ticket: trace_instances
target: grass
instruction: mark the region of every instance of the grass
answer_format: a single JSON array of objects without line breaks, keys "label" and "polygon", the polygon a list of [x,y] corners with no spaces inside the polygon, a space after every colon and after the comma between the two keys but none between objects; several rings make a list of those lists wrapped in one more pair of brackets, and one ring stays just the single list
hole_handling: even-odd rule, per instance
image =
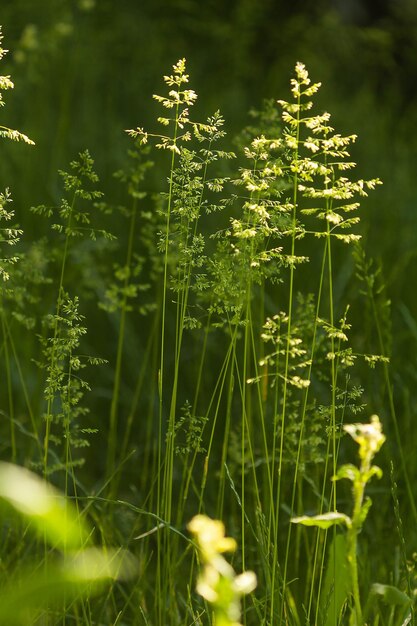
[{"label": "grass", "polygon": [[[386,305],[380,280],[360,243],[360,204],[381,182],[355,178],[350,150],[356,135],[342,136],[332,127],[329,113],[316,112],[314,102],[321,83],[311,83],[306,67],[298,62],[290,86],[289,101],[268,102],[236,140],[233,152],[218,111],[202,122],[193,118],[197,95],[190,87],[184,58],[164,77],[165,95],[154,95],[163,132],[129,129],[129,153],[124,168],[116,174],[114,198],[103,197],[93,159],[86,149],[62,172],[62,197],[55,206],[34,206],[40,237],[32,238],[15,225],[8,190],[0,196],[1,243],[17,247],[13,257],[2,246],[3,453],[12,464],[24,465],[44,478],[16,473],[17,494],[27,480],[48,491],[47,482],[63,492],[46,492],[83,531],[74,546],[61,548],[62,563],[56,565],[56,509],[21,509],[4,516],[3,578],[15,577],[21,591],[7,608],[10,624],[376,624],[410,623],[413,609],[412,565],[408,562],[414,541],[404,535],[402,508],[411,509],[415,519],[415,501],[395,410]],[[391,487],[386,484],[374,494],[380,512],[370,511],[360,542],[356,541],[368,511],[362,499],[370,468],[360,468],[360,484],[354,481],[354,509],[351,518],[338,510],[348,510],[349,495],[332,477],[341,477],[350,453],[343,434],[366,423],[387,389],[388,434],[393,427],[393,446],[383,462],[392,464]],[[355,316],[358,298],[346,301],[340,285],[342,269],[350,268],[349,283],[362,290],[368,313]],[[378,355],[361,349],[361,329],[355,331],[353,318],[375,327]],[[219,554],[236,544],[224,538],[224,528],[209,518],[222,520],[239,545],[230,566]],[[158,195],[148,189],[148,170],[156,169],[162,185]],[[396,525],[388,550],[384,544],[384,513]],[[361,385],[363,379],[382,389],[376,402]],[[214,544],[204,542],[204,529],[223,529]],[[1,135],[33,143],[23,134],[1,126]],[[114,546],[128,551],[131,567],[116,559]],[[40,592],[29,584],[38,570],[44,573]],[[77,586],[67,581],[67,562],[77,571]],[[90,560],[70,561],[99,544]],[[336,533],[329,520],[343,521],[348,530]],[[396,479],[399,471],[406,487],[399,494]],[[385,548],[366,563],[376,544]],[[12,87],[9,77],[0,79],[2,88]],[[41,537],[31,532],[41,522]],[[108,583],[96,591],[97,578]]]}]

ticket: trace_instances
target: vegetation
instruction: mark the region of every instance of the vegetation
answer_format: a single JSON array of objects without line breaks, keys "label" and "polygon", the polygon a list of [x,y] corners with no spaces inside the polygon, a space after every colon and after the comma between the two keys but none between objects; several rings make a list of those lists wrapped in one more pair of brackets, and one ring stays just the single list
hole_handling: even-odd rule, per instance
[{"label": "vegetation", "polygon": [[[200,120],[185,59],[180,59],[164,77],[164,92],[154,95],[157,122],[127,130],[129,145],[122,166],[103,190],[92,154],[85,148],[60,172],[60,190],[52,202],[32,203],[29,230],[17,224],[8,187],[0,196],[1,351],[2,453],[7,462],[0,465],[0,496],[7,505],[2,511],[2,591],[0,614],[4,623],[44,625],[49,624],[177,625],[181,624],[252,625],[409,624],[414,620],[416,502],[403,415],[392,382],[398,374],[390,362],[392,343],[389,300],[380,263],[372,260],[361,240],[360,217],[369,195],[382,193],[380,179],[357,176],[351,155],[357,136],[340,134],[319,104],[321,83],[312,82],[305,65],[298,61],[284,99],[266,100],[260,109],[251,111],[251,122],[231,142],[226,135],[227,123],[218,109]],[[26,134],[0,125],[1,138],[28,143],[19,150],[38,150]],[[359,468],[348,462],[355,452],[345,433],[359,445]],[[384,471],[371,463],[384,442],[381,421],[388,440],[379,460]],[[10,76],[1,76],[0,89],[12,89]],[[413,320],[405,307],[404,315],[412,329]],[[365,487],[378,505],[372,509]],[[222,554],[235,552],[230,565]],[[225,537],[225,525],[235,539]]]}]

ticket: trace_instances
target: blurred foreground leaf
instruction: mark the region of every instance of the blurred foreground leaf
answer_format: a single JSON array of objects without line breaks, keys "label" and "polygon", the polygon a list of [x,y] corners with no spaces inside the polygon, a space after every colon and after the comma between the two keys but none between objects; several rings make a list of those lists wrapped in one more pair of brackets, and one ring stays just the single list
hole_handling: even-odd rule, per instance
[{"label": "blurred foreground leaf", "polygon": [[92,547],[82,549],[88,540],[89,534],[87,526],[76,509],[65,497],[35,474],[23,468],[7,463],[0,462],[0,497],[20,513],[30,520],[48,543],[62,552],[44,559],[44,552],[41,561],[14,574],[2,589],[0,595],[0,624],[19,624],[26,625],[33,622],[33,617],[57,603],[68,603],[100,592],[108,580],[123,580],[133,577],[137,571],[136,561],[130,553],[121,549],[103,549]]},{"label": "blurred foreground leaf", "polygon": [[135,558],[129,553],[123,550],[108,550],[104,551],[96,548],[90,548],[76,554],[66,556],[62,561],[50,564],[46,567],[42,565],[15,578],[3,589],[0,595],[0,624],[25,624],[32,623],[33,616],[45,609],[62,602],[66,603],[96,594],[101,592],[109,580],[124,580],[135,575],[137,570]]},{"label": "blurred foreground leaf", "polygon": [[52,546],[62,548],[78,548],[86,544],[89,533],[86,525],[76,510],[65,497],[35,474],[24,468],[0,461],[0,496],[19,512],[30,519],[39,531]]},{"label": "blurred foreground leaf", "polygon": [[389,621],[388,623],[393,626],[406,626],[407,624],[414,623],[413,618],[413,602],[409,596],[394,586],[376,583],[371,586],[371,588],[364,612],[364,616],[367,621],[373,619],[373,623],[380,619],[384,620],[384,610],[380,603],[382,600],[382,605],[388,606]]},{"label": "blurred foreground leaf", "polygon": [[351,584],[347,561],[347,553],[346,538],[345,534],[336,534],[333,539],[329,552],[322,591],[320,600],[322,617],[324,626],[334,626],[340,623],[342,616],[344,606],[351,593]]}]

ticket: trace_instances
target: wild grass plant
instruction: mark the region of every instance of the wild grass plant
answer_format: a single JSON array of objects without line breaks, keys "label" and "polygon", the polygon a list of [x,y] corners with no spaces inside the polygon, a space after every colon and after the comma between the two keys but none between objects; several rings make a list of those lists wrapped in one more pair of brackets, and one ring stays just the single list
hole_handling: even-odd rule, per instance
[{"label": "wild grass plant", "polygon": [[[3,455],[11,462],[29,466],[48,481],[62,488],[61,507],[84,528],[88,516],[90,537],[104,550],[96,554],[110,582],[101,594],[90,596],[85,588],[59,595],[60,604],[37,603],[38,610],[16,618],[16,623],[51,624],[239,624],[358,624],[393,624],[412,619],[413,584],[397,486],[397,469],[404,471],[408,505],[415,511],[412,486],[402,449],[388,360],[385,324],[387,308],[379,307],[371,268],[359,247],[360,203],[381,181],[356,179],[349,151],[357,136],[342,136],[332,127],[330,114],[314,110],[320,83],[312,83],[305,65],[296,63],[289,99],[266,103],[230,149],[223,117],[218,110],[201,122],[196,114],[197,94],[190,87],[185,59],[181,59],[164,79],[166,93],[157,96],[159,130],[131,129],[127,162],[116,175],[114,198],[102,197],[92,155],[85,149],[61,174],[63,193],[54,206],[42,205],[31,209],[38,221],[38,240],[4,224],[14,218],[8,190],[0,196],[2,244],[19,245],[19,255],[0,260],[2,277]],[[390,545],[402,557],[395,561],[387,554],[365,568],[366,538],[356,541],[365,518],[362,492],[371,469],[344,465],[344,432],[357,436],[372,407],[361,376],[387,387],[397,449],[391,454],[393,507],[387,485],[377,496],[395,520],[397,534]],[[47,572],[56,565],[47,539],[48,517],[43,517],[44,540],[29,540],[26,523],[17,517],[16,528],[4,521],[5,544],[2,577],[12,571],[24,586],[23,558]],[[351,319],[355,304],[341,298],[340,267],[354,263],[374,320],[378,319],[376,354],[362,350]],[[135,574],[126,580],[107,569],[105,558],[117,545],[133,554]],[[348,495],[332,476],[352,478],[356,489],[353,517],[341,513]],[[223,525],[210,519],[223,520],[239,545],[231,565],[220,554],[237,544],[225,538]],[[321,523],[315,531],[290,522],[311,511]],[[159,193],[149,190],[148,170],[162,172]],[[323,530],[328,520],[345,521],[346,534]],[[3,135],[31,143],[25,136],[4,127]],[[364,527],[382,529],[372,510]],[[363,610],[361,601],[369,595],[381,599]],[[27,474],[17,474],[17,492],[24,487]],[[251,574],[236,577],[235,571],[256,572],[257,588]],[[39,521],[39,512],[31,511],[28,519]],[[4,88],[12,85],[8,76],[0,81]],[[84,539],[76,547],[83,553]]]}]

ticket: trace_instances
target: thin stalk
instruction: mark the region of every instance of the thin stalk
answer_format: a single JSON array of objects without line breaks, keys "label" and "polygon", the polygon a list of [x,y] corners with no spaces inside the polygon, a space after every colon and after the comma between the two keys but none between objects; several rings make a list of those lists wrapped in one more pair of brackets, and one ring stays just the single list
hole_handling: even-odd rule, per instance
[{"label": "thin stalk", "polygon": [[[67,505],[69,492],[68,488],[70,465],[70,459],[71,455],[70,446],[70,423],[71,415],[70,417],[71,389],[71,354],[69,355],[68,376],[66,394],[67,413],[64,417],[64,428],[65,450],[65,485],[64,489],[65,499],[65,517],[67,517],[68,509]],[[66,607],[67,601],[64,595],[63,604],[63,613],[62,622],[64,626],[66,622],[67,606]],[[67,549],[65,544],[64,546],[64,558],[66,558]]]},{"label": "thin stalk", "polygon": [[[159,517],[162,512],[168,523],[170,523],[172,494],[171,489],[173,474],[173,448],[172,433],[174,426],[171,414],[169,420],[164,465],[163,485],[161,481],[163,445],[163,399],[165,367],[165,349],[167,305],[168,273],[169,237],[170,232],[174,165],[175,167],[175,149],[171,153],[171,159],[168,198],[165,227],[166,229],[164,247],[164,262],[162,296],[161,328],[160,341],[160,362],[158,376],[159,413],[158,438],[158,467],[157,490],[157,509],[156,513]],[[168,584],[168,578],[166,574],[169,570],[169,534],[165,535],[162,543],[161,533],[157,532],[157,591],[156,596],[158,623],[164,623],[163,615],[166,608],[166,588]],[[179,102],[175,108],[175,118],[173,138],[173,146],[176,147],[178,132]],[[165,556],[163,564],[163,555]]]},{"label": "thin stalk", "polygon": [[14,410],[13,393],[11,373],[10,363],[9,344],[5,316],[5,312],[2,305],[1,313],[1,317],[5,362],[8,403],[9,407],[8,408],[10,423],[10,427],[11,457],[13,464],[16,460],[16,456],[17,452],[16,447],[15,421],[14,414]]},{"label": "thin stalk", "polygon": [[137,208],[137,199],[134,198],[133,203],[129,230],[128,241],[125,263],[126,273],[123,286],[123,299],[121,304],[121,308],[118,333],[118,339],[114,380],[109,422],[108,450],[107,455],[107,469],[108,475],[113,475],[115,467],[116,452],[117,446],[117,433],[118,411],[123,354],[123,350],[125,338],[125,331],[127,308],[127,289],[130,279],[130,271],[133,253],[134,239]]},{"label": "thin stalk", "polygon": [[[334,357],[331,360],[331,429],[332,445],[333,467],[333,475],[336,475],[337,470],[336,459],[336,398],[336,362]],[[329,293],[329,319],[331,327],[334,328],[334,313],[333,290],[333,276],[332,265],[331,242],[330,224],[327,221],[327,249],[328,271]],[[334,482],[333,489],[333,510],[337,511],[337,502],[336,485]],[[333,334],[330,339],[331,343],[331,351],[334,356],[335,354],[335,342]]]},{"label": "thin stalk", "polygon": [[[191,259],[184,269],[184,274],[182,282],[182,287],[178,296],[176,316],[175,366],[174,371],[174,377],[171,400],[169,423],[169,437],[175,438],[175,416],[177,404],[177,395],[182,345],[185,319],[187,312],[189,294],[192,276],[193,260]],[[202,186],[198,201],[197,209],[192,229],[189,218],[185,227],[186,236],[183,248],[187,249],[191,234],[191,240],[196,236],[207,176],[208,162],[206,159],[204,166],[201,182]],[[200,362],[199,377],[201,375],[204,359],[202,358]],[[172,478],[167,487],[172,493]],[[185,499],[180,497],[179,502],[181,507]],[[210,152],[211,145],[210,141],[208,148]],[[166,512],[165,518],[168,519],[168,513]],[[174,440],[171,445],[174,449]]]},{"label": "thin stalk", "polygon": [[[417,521],[417,510],[413,490],[411,484],[403,449],[394,399],[393,386],[391,380],[389,368],[389,364],[384,361],[383,366],[385,385],[387,391],[389,408],[394,428],[395,437],[397,444],[403,478],[404,478],[406,489],[414,520]],[[368,281],[368,296],[370,300],[377,333],[379,347],[379,351],[382,356],[387,356],[383,339],[381,325],[376,304],[373,289]]]},{"label": "thin stalk", "polygon": [[42,455],[42,446],[39,437],[38,427],[37,426],[32,408],[29,397],[29,393],[27,387],[25,378],[23,374],[22,368],[16,351],[16,347],[12,336],[10,327],[7,321],[6,317],[4,317],[4,322],[6,329],[9,342],[12,350],[14,361],[16,365],[26,405],[27,410],[29,414],[31,424],[38,448],[39,453]]},{"label": "thin stalk", "polygon": [[[212,399],[214,400],[214,394],[218,391],[217,401],[212,423],[209,441],[207,448],[205,463],[205,468],[202,479],[200,488],[198,513],[202,510],[203,498],[205,492],[207,481],[209,464],[212,450],[214,443],[214,437],[222,398],[228,371],[230,367],[230,374],[229,385],[227,389],[228,397],[228,403],[233,394],[233,371],[234,355],[236,348],[236,340],[237,330],[236,328],[230,343],[223,363],[220,375],[218,378]],[[220,467],[220,492],[222,489],[222,482],[224,479],[224,467]],[[226,454],[227,442],[226,433],[223,437],[223,448]]]},{"label": "thin stalk", "polygon": [[[188,497],[192,474],[197,458],[198,452],[196,448],[191,457],[191,451],[187,451],[184,461],[184,466],[181,483],[181,487],[179,499],[179,506],[177,510],[177,527],[181,525],[183,518],[184,508]],[[192,407],[192,416],[197,415],[197,406],[206,355],[208,336],[211,319],[211,314],[209,313],[205,330],[203,344],[201,352],[196,385]],[[203,435],[202,431],[200,438],[201,439]]]},{"label": "thin stalk", "polygon": [[[250,345],[249,340],[249,333],[251,321],[250,314],[250,305],[251,283],[249,274],[247,285],[247,294],[246,311],[243,354],[243,365],[241,383],[242,417],[241,424],[241,540],[242,568],[245,569],[246,560],[245,549],[245,504],[246,500],[245,481],[246,438],[246,424],[248,420],[247,409],[247,385],[248,371],[249,349]],[[250,437],[250,433],[248,428],[248,442]]]},{"label": "thin stalk", "polygon": [[[155,316],[151,331],[149,334],[141,366],[139,370],[131,404],[121,445],[120,459],[123,459],[127,453],[131,431],[133,424],[142,390],[149,368],[150,355],[155,343],[155,336],[159,321],[158,315]],[[151,441],[150,433],[149,431],[145,437],[145,441]],[[144,468],[148,468],[148,463],[144,460]],[[154,394],[150,393],[150,397],[152,398]],[[150,371],[154,371],[152,367]],[[152,381],[150,385],[154,385]],[[149,450],[150,446],[146,448]]]},{"label": "thin stalk", "polygon": [[[161,352],[158,382],[159,394],[159,452],[160,456],[159,461],[161,461],[162,449],[163,417],[163,400],[165,356],[166,320],[167,306],[168,272],[169,236],[171,221],[171,210],[173,198],[173,177],[175,162],[175,151],[172,150],[169,184],[168,199],[165,228],[166,228],[164,251],[164,263],[163,280],[160,348]],[[171,511],[171,500],[172,494],[166,492],[167,487],[172,484],[172,457],[173,453],[172,430],[174,425],[170,414],[167,439],[166,452],[164,484],[165,491],[161,494],[161,488],[160,481],[158,481],[158,495],[162,495],[163,501],[158,498],[158,507],[157,514],[159,515],[162,509],[164,512],[164,518],[169,522]],[[173,139],[173,145],[176,146],[178,131],[179,104],[176,104],[175,121]]]},{"label": "thin stalk", "polygon": [[[308,605],[308,616],[310,616],[312,610],[313,594],[316,598],[315,623],[318,623],[322,583],[324,572],[324,564],[327,540],[329,529],[324,532],[324,539],[321,548],[321,564],[318,563],[319,558],[320,540],[321,534],[319,530],[317,533],[314,557],[314,564],[311,577],[312,583],[310,591],[310,595]],[[330,450],[332,444],[332,440],[329,436],[327,443],[326,458],[324,472],[323,487],[320,501],[319,514],[323,513],[325,501],[325,489],[329,467]],[[315,590],[313,586],[313,582],[316,574],[317,569],[319,578],[317,589]],[[332,481],[330,496],[332,502],[336,481]],[[340,445],[340,438],[337,447],[335,463],[336,467],[339,455]],[[337,377],[339,362],[337,358],[335,368]],[[341,418],[341,424],[343,424],[345,407],[344,406]],[[339,344],[337,350],[339,351],[342,343],[339,339]],[[334,603],[334,608],[336,611],[336,603]],[[336,589],[332,592],[336,595]],[[346,380],[346,391],[348,383]],[[335,539],[335,533],[332,538]],[[334,619],[336,624],[336,615]],[[336,553],[333,555],[336,557]]]},{"label": "thin stalk", "polygon": [[[281,491],[282,469],[284,439],[286,416],[287,392],[289,367],[290,345],[292,326],[292,318],[294,295],[294,263],[292,262],[290,266],[289,291],[288,302],[288,317],[284,374],[282,401],[280,446],[276,506],[277,532],[278,530],[279,511],[281,500]],[[293,206],[292,214],[291,257],[293,260],[295,256],[296,225],[297,221],[298,195],[298,175],[297,168],[295,168],[293,179],[293,196],[292,200]],[[281,608],[281,620],[282,622],[285,600],[289,552],[289,547],[291,535],[291,525],[290,525],[287,538],[283,577],[283,600]],[[298,93],[297,102],[297,106],[296,147],[293,154],[293,163],[297,163],[299,157],[298,148],[300,140],[300,107],[301,97]],[[270,619],[273,623],[274,601],[275,595],[272,591],[271,602]],[[274,562],[273,568],[277,568],[277,563]]]},{"label": "thin stalk", "polygon": [[[272,596],[275,595],[277,572],[279,566],[278,561],[278,520],[276,516],[276,505],[275,498],[272,496],[269,515],[268,526],[268,545],[272,545],[272,555],[271,588],[271,602],[270,611],[271,619],[273,614],[275,601]],[[271,468],[272,481],[271,488],[273,493],[276,488],[275,481],[275,477],[278,473],[276,470],[276,461],[278,446],[278,442],[279,406],[279,386],[277,383],[279,379],[280,365],[280,355],[278,350],[275,362],[275,370],[274,375],[276,383],[275,388],[273,410],[274,419],[273,424],[273,438]],[[266,623],[268,606],[265,602],[265,621]],[[278,336],[277,341],[280,341]]]},{"label": "thin stalk", "polygon": [[216,513],[218,519],[223,519],[224,511],[224,502],[226,481],[225,470],[227,460],[230,432],[232,417],[232,405],[235,382],[233,371],[233,360],[232,363],[232,367],[230,373],[230,377],[228,390],[226,411],[225,418],[225,424],[221,454],[219,487],[217,500]]},{"label": "thin stalk", "polygon": [[[263,393],[266,388],[261,388],[261,384],[257,384],[259,413],[261,436],[266,461],[266,490],[265,499],[269,496],[269,510],[273,509],[273,480],[269,460],[269,455],[268,442],[265,419],[265,412],[264,408],[265,400]],[[254,331],[254,325],[252,322],[251,327],[251,336],[252,352],[254,356],[253,362],[254,368],[254,375],[255,381],[259,379],[258,359],[256,357],[256,347]],[[262,505],[262,501],[259,493],[257,493],[258,503],[260,510],[262,511],[267,507]]]},{"label": "thin stalk", "polygon": [[[54,326],[53,330],[52,349],[50,364],[51,370],[54,366],[55,358],[55,349],[59,323],[58,319],[60,314],[63,294],[64,279],[69,246],[69,233],[71,225],[72,212],[75,206],[76,198],[76,194],[74,194],[69,213],[65,232],[66,234],[62,259],[56,306]],[[49,396],[47,403],[46,420],[44,442],[43,467],[45,480],[47,478],[48,468],[49,443],[50,433],[53,398]]]}]

